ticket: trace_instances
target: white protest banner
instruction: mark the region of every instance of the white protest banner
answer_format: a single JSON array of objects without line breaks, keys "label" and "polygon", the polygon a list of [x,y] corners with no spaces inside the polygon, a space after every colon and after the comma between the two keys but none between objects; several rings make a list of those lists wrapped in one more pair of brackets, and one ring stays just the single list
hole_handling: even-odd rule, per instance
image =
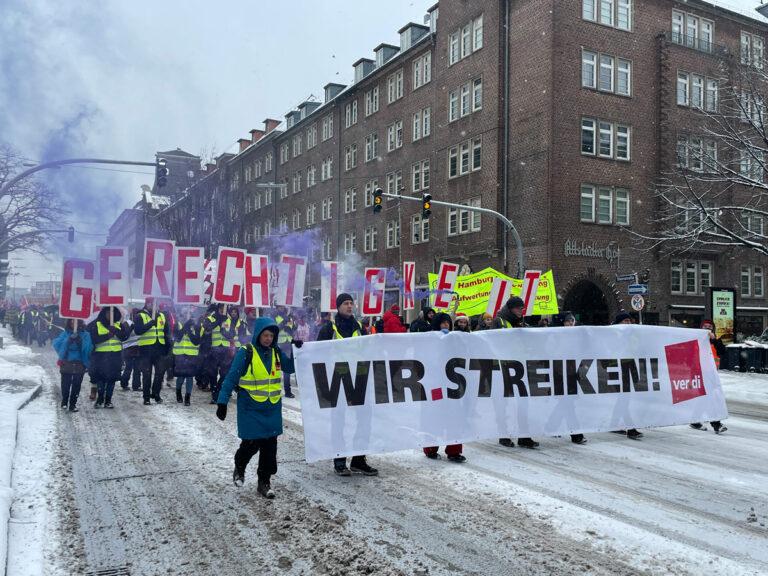
[{"label": "white protest banner", "polygon": [[364,287],[361,311],[363,316],[382,316],[384,309],[384,298],[386,283],[386,268],[373,267],[375,268],[365,268],[364,275]]},{"label": "white protest banner", "polygon": [[444,310],[448,309],[453,298],[453,292],[458,275],[459,265],[446,262],[441,262],[438,274],[437,283],[435,287],[434,302],[433,307],[437,310]]},{"label": "white protest banner", "polygon": [[247,252],[244,250],[227,247],[219,247],[218,251],[217,264],[214,287],[212,297],[212,301],[216,303],[233,304],[240,304],[242,297],[242,290],[244,279],[245,264]]},{"label": "white protest banner", "polygon": [[336,312],[336,298],[340,291],[340,263],[336,261],[321,261],[321,299],[320,312]]},{"label": "white protest banner", "polygon": [[153,297],[172,298],[174,255],[175,241],[146,238],[144,246],[143,289],[142,293],[144,297]]},{"label": "white protest banner", "polygon": [[174,301],[179,304],[194,305],[201,305],[204,291],[204,271],[205,261],[203,249],[199,247],[177,247],[174,254],[175,272]]},{"label": "white protest banner", "polygon": [[485,312],[495,317],[498,311],[505,302],[509,295],[512,288],[512,283],[511,279],[502,278],[497,276],[493,278],[493,282],[487,307]]},{"label": "white protest banner", "polygon": [[524,276],[521,294],[524,304],[523,316],[528,316],[532,315],[538,287],[542,272],[537,270],[526,270]]},{"label": "white protest banner", "polygon": [[268,256],[264,255],[248,254],[246,258],[244,284],[244,303],[246,307],[266,308],[270,306],[269,280],[270,281]]},{"label": "white protest banner", "polygon": [[303,298],[305,285],[307,265],[307,259],[301,256],[281,255],[279,270],[279,276],[275,299],[275,304],[290,307],[301,307],[303,304]]},{"label": "white protest banner", "polygon": [[128,251],[126,247],[99,247],[97,251],[97,269],[98,287],[96,291],[96,303],[101,306],[125,306],[130,298],[131,288],[130,284]]},{"label": "white protest banner", "polygon": [[605,327],[526,328],[474,332],[386,334],[304,344],[295,354],[305,439],[305,457],[308,462],[342,456],[378,453],[504,437],[539,437],[677,425],[728,418],[725,402],[706,331],[680,328],[624,325]]},{"label": "white protest banner", "polygon": [[407,261],[403,263],[403,275],[402,279],[403,283],[403,310],[410,310],[415,309],[415,298],[414,294],[415,290],[415,262]]},{"label": "white protest banner", "polygon": [[94,293],[96,272],[96,264],[93,260],[79,259],[64,259],[63,265],[59,307],[59,317],[85,320],[90,317],[95,303]]}]

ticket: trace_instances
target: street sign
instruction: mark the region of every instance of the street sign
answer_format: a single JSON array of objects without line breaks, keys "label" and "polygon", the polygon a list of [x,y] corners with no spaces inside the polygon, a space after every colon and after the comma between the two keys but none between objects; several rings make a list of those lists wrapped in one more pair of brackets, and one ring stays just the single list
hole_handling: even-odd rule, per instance
[{"label": "street sign", "polygon": [[631,306],[634,310],[639,312],[644,308],[645,304],[645,300],[642,295],[637,294],[632,297],[631,302]]},{"label": "street sign", "polygon": [[647,284],[630,284],[628,288],[628,295],[644,295],[649,292]]},{"label": "street sign", "polygon": [[620,274],[622,275],[617,274],[616,277],[616,281],[619,282],[634,282],[636,277],[634,273],[629,273],[631,274]]}]

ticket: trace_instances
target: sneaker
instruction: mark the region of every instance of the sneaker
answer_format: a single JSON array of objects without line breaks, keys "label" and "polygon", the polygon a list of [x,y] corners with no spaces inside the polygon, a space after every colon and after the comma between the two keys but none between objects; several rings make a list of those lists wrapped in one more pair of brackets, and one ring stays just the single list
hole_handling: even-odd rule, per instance
[{"label": "sneaker", "polygon": [[499,440],[499,444],[506,447],[513,448],[514,446],[514,442],[509,438],[500,438]]},{"label": "sneaker", "polygon": [[349,468],[347,468],[345,464],[344,466],[335,466],[334,469],[336,475],[341,476],[351,476],[351,472]]},{"label": "sneaker", "polygon": [[466,457],[461,454],[457,454],[459,455],[453,455],[447,456],[447,459],[452,462],[458,463],[462,463],[466,462]]},{"label": "sneaker", "polygon": [[720,425],[716,427],[713,424],[713,428],[716,434],[720,434],[728,430],[728,428],[724,425],[720,424]]},{"label": "sneaker", "polygon": [[631,429],[627,431],[627,437],[630,439],[639,439],[643,437],[643,433],[635,429]]},{"label": "sneaker", "polygon": [[114,407],[114,405],[110,402],[105,402],[104,407],[104,408],[109,409],[113,409]]},{"label": "sneaker", "polygon": [[144,399],[143,403],[146,407],[147,406],[151,405],[151,403],[149,399]]},{"label": "sneaker", "polygon": [[233,482],[236,487],[242,487],[244,483],[244,470],[239,470],[236,466],[233,471]]},{"label": "sneaker", "polygon": [[274,499],[275,495],[271,487],[270,483],[259,480],[257,486],[257,492],[264,497],[268,499]]},{"label": "sneaker", "polygon": [[159,404],[163,403],[163,399],[158,395],[154,397],[155,402],[158,404]]},{"label": "sneaker", "polygon": [[539,443],[530,438],[518,438],[518,446],[530,449],[534,449],[539,447]]},{"label": "sneaker", "polygon": [[76,407],[70,407],[69,410],[69,412],[74,413],[79,412],[79,409]]},{"label": "sneaker", "polygon": [[697,430],[702,430],[703,426],[702,423],[692,423],[691,422],[690,427]]},{"label": "sneaker", "polygon": [[64,409],[65,408],[67,408],[68,404],[66,402],[62,402],[60,405],[60,407]]},{"label": "sneaker", "polygon": [[366,476],[378,476],[378,470],[368,465],[367,462],[364,461],[355,465],[350,465],[350,472],[356,472],[362,474]]},{"label": "sneaker", "polygon": [[435,451],[435,452],[424,453],[427,458],[436,460],[441,458],[440,454],[439,453]]},{"label": "sneaker", "polygon": [[286,393],[284,396],[287,398],[291,398],[291,399],[295,398],[295,395],[292,393]]},{"label": "sneaker", "polygon": [[103,403],[97,401],[96,403],[95,401],[94,407],[95,409],[99,409],[103,408]]},{"label": "sneaker", "polygon": [[571,441],[576,444],[582,445],[587,443],[587,439],[582,435],[584,434],[574,434],[576,435],[571,435]]}]

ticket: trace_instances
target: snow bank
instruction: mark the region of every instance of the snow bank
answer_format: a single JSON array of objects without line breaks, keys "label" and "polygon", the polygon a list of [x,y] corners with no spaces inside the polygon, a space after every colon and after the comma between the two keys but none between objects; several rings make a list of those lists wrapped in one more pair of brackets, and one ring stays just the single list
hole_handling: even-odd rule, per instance
[{"label": "snow bank", "polygon": [[743,373],[721,370],[719,374],[722,386],[726,399],[741,402],[758,405],[768,406],[768,375],[753,373]]}]

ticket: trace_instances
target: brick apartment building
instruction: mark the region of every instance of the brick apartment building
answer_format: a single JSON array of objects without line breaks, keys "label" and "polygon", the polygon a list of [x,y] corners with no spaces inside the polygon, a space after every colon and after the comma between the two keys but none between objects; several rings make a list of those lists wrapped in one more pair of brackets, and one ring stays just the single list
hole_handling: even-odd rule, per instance
[{"label": "brick apartment building", "polygon": [[[435,207],[428,223],[421,220],[419,203],[386,199],[383,212],[374,215],[370,198],[374,188],[418,196],[427,191],[437,199],[492,208],[510,216],[523,239],[527,268],[553,269],[561,308],[575,311],[585,323],[606,323],[619,309],[630,309],[625,284],[616,284],[615,274],[649,270],[651,295],[644,316],[649,323],[697,325],[704,313],[704,291],[707,285],[735,287],[740,295],[737,314],[744,332],[758,332],[766,326],[765,260],[741,250],[697,251],[672,260],[641,249],[634,232],[652,232],[660,208],[652,189],[660,174],[676,166],[678,140],[697,133],[701,119],[690,105],[678,103],[678,79],[687,75],[705,99],[718,93],[709,81],[729,55],[739,55],[744,36],[760,51],[768,26],[756,12],[753,18],[701,0],[443,0],[429,9],[424,25],[410,22],[400,30],[400,46],[382,44],[353,64],[354,81],[351,85],[327,84],[324,102],[305,102],[281,121],[269,119],[239,142],[239,154],[219,157],[159,218],[160,223],[178,242],[207,246],[212,254],[220,244],[278,252],[290,232],[317,230],[312,259],[343,259],[354,252],[372,265],[399,267],[403,260],[416,260],[418,284],[444,260],[467,265],[473,272],[489,265],[513,274],[517,266],[514,244],[500,225],[490,217]],[[317,289],[320,280],[311,276],[310,284]]]}]

